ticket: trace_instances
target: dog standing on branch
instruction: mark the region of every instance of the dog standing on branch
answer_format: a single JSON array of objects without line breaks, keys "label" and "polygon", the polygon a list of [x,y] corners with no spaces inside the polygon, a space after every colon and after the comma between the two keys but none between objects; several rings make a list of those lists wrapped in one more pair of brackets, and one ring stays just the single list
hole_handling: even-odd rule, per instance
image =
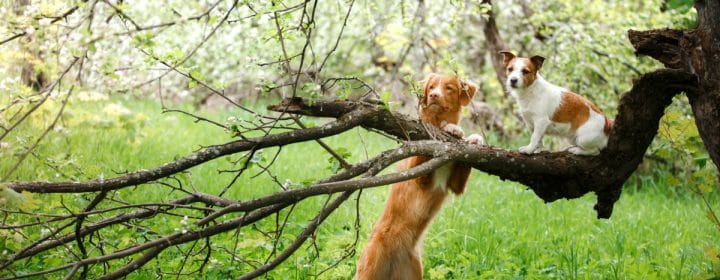
[{"label": "dog standing on branch", "polygon": [[[355,276],[355,280],[388,279],[422,279],[423,270],[421,260],[422,239],[427,228],[440,209],[450,190],[458,195],[463,193],[472,168],[460,163],[453,162],[439,168],[429,175],[398,183],[393,186],[384,212],[374,226],[370,239],[359,259]],[[464,132],[459,126],[462,107],[469,104],[477,89],[475,84],[462,80],[456,76],[446,76],[431,74],[422,82],[423,95],[420,101],[419,115],[423,122],[440,128],[444,131],[460,138],[464,138]],[[398,168],[404,170],[415,167],[431,158],[418,156],[405,159]],[[476,133],[464,139],[465,141],[478,145],[484,144],[484,138]]]},{"label": "dog standing on branch", "polygon": [[519,105],[521,116],[532,132],[530,143],[518,149],[521,153],[530,154],[540,151],[542,147],[542,138],[546,133],[563,137],[570,143],[569,152],[579,155],[597,155],[607,145],[608,137],[613,121],[609,119],[591,102],[585,98],[564,88],[555,85],[547,81],[538,73],[542,66],[545,59],[540,56],[533,56],[529,58],[517,57],[512,52],[502,51],[507,72],[506,86]]}]

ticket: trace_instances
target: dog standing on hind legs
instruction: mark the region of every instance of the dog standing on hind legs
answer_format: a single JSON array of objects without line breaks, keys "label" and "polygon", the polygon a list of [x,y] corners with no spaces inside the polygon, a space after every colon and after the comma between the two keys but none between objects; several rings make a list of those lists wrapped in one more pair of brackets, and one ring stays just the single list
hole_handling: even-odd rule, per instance
[{"label": "dog standing on hind legs", "polygon": [[[374,226],[368,243],[359,259],[355,276],[355,280],[390,279],[422,279],[423,272],[421,260],[422,239],[427,228],[440,209],[449,191],[459,195],[463,193],[472,168],[459,163],[452,162],[439,168],[429,175],[397,183],[393,186],[383,213]],[[458,126],[462,107],[468,105],[477,90],[477,85],[462,80],[456,76],[446,76],[431,74],[423,82],[423,95],[420,101],[419,115],[423,122],[435,126],[460,138],[464,137],[464,131]],[[400,164],[399,169],[404,170],[414,167],[430,159],[426,157],[417,156],[406,159]],[[484,138],[476,133],[464,139],[469,143],[480,145],[484,144]]]}]

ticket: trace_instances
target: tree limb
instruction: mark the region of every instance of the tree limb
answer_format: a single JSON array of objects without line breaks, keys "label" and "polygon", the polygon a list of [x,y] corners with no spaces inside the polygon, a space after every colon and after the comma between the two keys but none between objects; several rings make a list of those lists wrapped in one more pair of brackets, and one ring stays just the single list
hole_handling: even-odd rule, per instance
[{"label": "tree limb", "polygon": [[[373,104],[349,101],[315,102],[310,104],[299,98],[286,99],[280,105],[270,106],[270,110],[303,115],[339,118],[336,122],[312,128],[269,135],[264,137],[238,141],[210,147],[174,162],[146,171],[140,171],[104,181],[97,180],[79,183],[69,182],[54,183],[44,182],[24,182],[8,183],[9,187],[17,191],[46,192],[83,192],[111,190],[152,181],[186,169],[221,156],[251,149],[283,145],[320,138],[340,133],[358,125],[370,129],[379,130],[404,140],[436,139],[453,142],[464,154],[455,156],[452,160],[468,162],[479,170],[527,185],[541,198],[548,202],[563,198],[575,198],[592,191],[598,195],[598,217],[607,218],[612,214],[612,206],[619,196],[621,186],[642,160],[642,156],[656,133],[659,121],[674,95],[683,91],[696,92],[694,75],[680,70],[660,70],[644,75],[636,81],[631,91],[624,95],[620,103],[617,120],[610,136],[608,147],[597,157],[574,156],[568,153],[542,153],[528,156],[512,151],[494,148],[478,149],[463,144],[433,127],[424,125],[420,122],[391,112]],[[417,144],[416,151],[425,155],[433,155],[440,144]]]},{"label": "tree limb", "polygon": [[327,137],[341,133],[358,125],[369,112],[360,110],[346,114],[337,121],[320,126],[307,129],[267,135],[267,136],[235,141],[228,143],[209,147],[170,163],[147,170],[143,170],[106,180],[94,180],[86,182],[11,182],[6,185],[11,189],[18,192],[25,191],[39,193],[73,193],[103,191],[113,190],[157,180],[201,164],[219,157],[253,149],[258,149],[295,143]]},{"label": "tree limb", "polygon": [[628,36],[638,55],[645,55],[655,58],[669,68],[682,69],[695,75],[698,90],[688,94],[688,98],[693,111],[698,131],[709,154],[716,166],[720,167],[720,103],[720,44],[717,43],[720,37],[720,1],[695,1],[695,7],[698,13],[698,24],[695,28],[688,30],[662,29],[642,31],[629,30]]},{"label": "tree limb", "polygon": [[[694,75],[680,70],[660,70],[644,75],[634,82],[633,88],[621,98],[615,125],[612,130],[607,148],[597,157],[576,156],[566,152],[523,155],[516,152],[491,147],[479,149],[460,143],[455,143],[453,148],[460,152],[454,155],[451,160],[467,162],[479,170],[527,185],[542,199],[549,202],[562,198],[575,198],[594,191],[598,196],[598,202],[595,207],[599,218],[607,218],[611,215],[614,202],[619,198],[620,188],[642,160],[643,155],[656,133],[660,119],[673,96],[683,91],[693,93],[697,91]],[[411,135],[412,140],[431,139],[442,135],[433,128],[429,128],[416,121],[376,108],[380,112],[368,115],[375,116],[371,121],[364,121],[361,125],[366,128],[384,131],[400,139],[406,138]],[[286,99],[282,104],[268,107],[272,110],[311,116],[330,117],[338,117],[363,105],[351,101],[320,102],[316,101],[311,106],[299,99]],[[428,145],[418,144],[412,147],[425,156],[435,154],[440,145]]]}]

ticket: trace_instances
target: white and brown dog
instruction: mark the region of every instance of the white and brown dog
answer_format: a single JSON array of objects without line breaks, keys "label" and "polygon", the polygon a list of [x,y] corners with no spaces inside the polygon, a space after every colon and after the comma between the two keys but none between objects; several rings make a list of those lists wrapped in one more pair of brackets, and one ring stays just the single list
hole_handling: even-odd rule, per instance
[{"label": "white and brown dog", "polygon": [[544,63],[544,58],[540,56],[533,56],[529,58],[517,57],[511,52],[503,51],[504,61],[507,72],[506,87],[517,102],[523,119],[532,132],[530,143],[518,149],[521,153],[530,154],[537,152],[542,149],[542,138],[546,133],[563,137],[570,143],[569,152],[579,155],[597,155],[607,145],[608,137],[613,121],[604,116],[602,112],[591,102],[585,98],[564,88],[555,85],[547,81],[538,73]]},{"label": "white and brown dog", "polygon": [[[368,243],[358,261],[355,280],[388,279],[422,279],[423,272],[421,260],[422,241],[424,233],[440,209],[449,192],[463,194],[471,169],[468,165],[453,162],[439,168],[429,175],[397,183],[392,188],[384,212],[374,226]],[[419,114],[423,122],[440,128],[462,139],[464,133],[458,125],[460,120],[462,106],[467,106],[477,89],[477,85],[460,79],[456,76],[446,76],[431,74],[423,82],[423,96],[420,102]],[[414,167],[430,159],[429,157],[415,156],[404,160],[398,169],[405,170]],[[474,134],[464,139],[469,143],[480,145],[484,142],[482,136]]]}]

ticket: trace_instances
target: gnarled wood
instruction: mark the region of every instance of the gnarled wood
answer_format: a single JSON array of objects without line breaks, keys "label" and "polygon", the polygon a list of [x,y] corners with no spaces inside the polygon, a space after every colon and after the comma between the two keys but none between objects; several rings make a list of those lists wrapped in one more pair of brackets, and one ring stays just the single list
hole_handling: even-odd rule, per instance
[{"label": "gnarled wood", "polygon": [[[607,218],[611,215],[614,203],[619,197],[622,185],[637,167],[649,145],[657,132],[659,121],[673,96],[681,92],[696,92],[694,75],[680,70],[660,70],[644,75],[634,83],[632,90],[624,95],[621,100],[615,124],[610,136],[608,147],[597,157],[576,156],[565,152],[524,155],[514,151],[489,147],[479,149],[466,144],[456,142],[451,150],[445,151],[443,155],[453,152],[453,160],[467,162],[477,169],[497,176],[524,184],[533,190],[539,197],[548,202],[563,198],[577,198],[589,192],[595,192],[598,196],[598,202],[595,207],[600,218]],[[408,139],[407,135],[412,135],[411,140],[432,139],[438,135],[418,122],[371,105],[360,105],[349,101],[315,102],[309,107],[303,100],[284,100],[282,106],[270,106],[270,110],[313,116],[338,117],[364,106],[369,110],[376,110],[373,120],[361,122],[363,127],[384,131],[400,139]],[[440,148],[436,145],[413,145],[411,149],[424,155],[435,156]],[[329,114],[325,108],[333,108],[334,114]]]},{"label": "gnarled wood", "polygon": [[641,54],[648,55],[662,62],[666,67],[674,69],[684,69],[689,70],[688,64],[680,47],[680,43],[684,38],[685,35],[683,31],[671,29],[660,29],[656,30],[644,31],[628,30],[628,38],[635,49],[637,54]]},{"label": "gnarled wood", "polygon": [[700,135],[710,155],[716,166],[720,167],[720,1],[704,0],[706,1],[696,1],[695,6],[697,10],[699,22],[698,27],[693,31],[694,39],[697,44],[686,50],[691,53],[690,58],[699,79],[699,95],[689,95],[689,100],[693,110]]},{"label": "gnarled wood", "polygon": [[688,94],[689,99],[700,135],[709,154],[716,166],[720,166],[720,1],[713,1],[699,0],[695,2],[695,7],[698,13],[698,26],[691,30],[683,30],[665,29],[642,31],[629,31],[628,35],[638,54],[651,56],[670,68],[682,69],[695,74],[698,91]]}]

